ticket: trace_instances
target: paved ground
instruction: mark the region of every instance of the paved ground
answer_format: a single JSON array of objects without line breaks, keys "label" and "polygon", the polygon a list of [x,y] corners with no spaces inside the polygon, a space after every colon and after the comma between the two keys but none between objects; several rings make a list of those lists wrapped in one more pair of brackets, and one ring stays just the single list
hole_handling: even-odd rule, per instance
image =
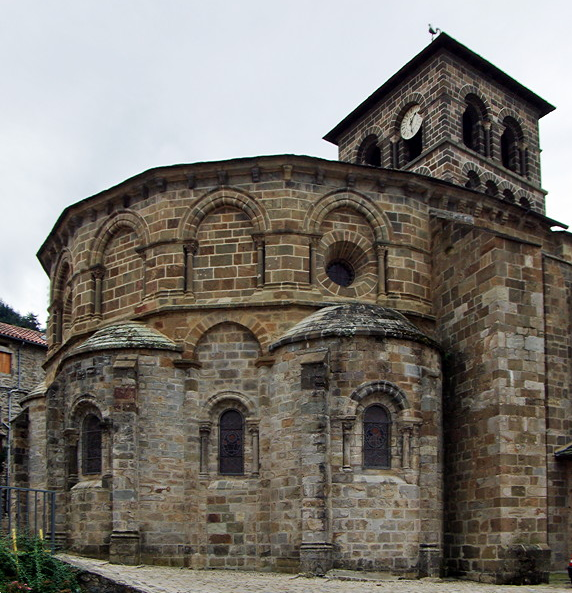
[{"label": "paved ground", "polygon": [[558,575],[554,584],[527,586],[502,586],[463,581],[455,581],[431,579],[411,580],[402,580],[385,576],[364,581],[344,580],[353,573],[338,573],[339,578],[309,578],[286,574],[212,570],[195,570],[150,566],[133,566],[114,565],[101,561],[61,554],[61,558],[82,569],[99,574],[107,578],[132,587],[142,593],[557,593],[562,592],[570,593],[572,587],[563,575]]}]

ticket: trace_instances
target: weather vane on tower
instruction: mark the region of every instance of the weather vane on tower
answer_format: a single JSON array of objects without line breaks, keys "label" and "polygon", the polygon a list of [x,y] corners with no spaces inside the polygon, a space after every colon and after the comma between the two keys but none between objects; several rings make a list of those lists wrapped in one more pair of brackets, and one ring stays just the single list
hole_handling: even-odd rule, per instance
[{"label": "weather vane on tower", "polygon": [[437,28],[435,28],[430,24],[428,25],[429,29],[429,33],[431,34],[431,41],[433,41],[435,36],[441,33],[441,29]]}]

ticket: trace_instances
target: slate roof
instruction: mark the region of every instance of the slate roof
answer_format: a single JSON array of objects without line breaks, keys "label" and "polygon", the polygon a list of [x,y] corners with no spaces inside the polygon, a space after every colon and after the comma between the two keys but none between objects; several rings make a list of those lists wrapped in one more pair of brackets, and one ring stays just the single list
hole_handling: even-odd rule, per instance
[{"label": "slate roof", "polygon": [[572,458],[572,443],[568,443],[568,444],[564,446],[557,449],[554,453],[555,457],[563,459],[568,459]]},{"label": "slate roof", "polygon": [[118,349],[151,349],[180,351],[181,347],[158,331],[142,323],[136,322],[122,322],[98,330],[83,343],[70,351],[69,356],[87,352]]},{"label": "slate roof", "polygon": [[43,332],[38,331],[0,322],[0,336],[7,337],[28,343],[45,347],[47,347],[47,343],[45,335]]},{"label": "slate roof", "polygon": [[392,309],[373,304],[355,303],[350,303],[325,307],[310,315],[290,329],[280,338],[269,347],[270,352],[285,344],[326,337],[352,337],[358,335],[363,335],[402,339],[418,342],[437,347],[436,343],[418,329],[400,313]]},{"label": "slate roof", "polygon": [[324,139],[337,145],[342,134],[380,101],[410,76],[422,65],[443,49],[465,61],[534,106],[542,117],[555,109],[552,105],[537,95],[495,66],[445,33],[440,33],[440,35],[405,65],[331,130],[325,135]]}]

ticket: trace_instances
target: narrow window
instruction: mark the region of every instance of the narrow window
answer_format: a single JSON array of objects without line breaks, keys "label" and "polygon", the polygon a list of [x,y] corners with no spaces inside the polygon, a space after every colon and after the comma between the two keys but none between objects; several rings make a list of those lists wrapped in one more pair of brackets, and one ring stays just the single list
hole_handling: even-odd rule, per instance
[{"label": "narrow window", "polygon": [[485,185],[485,193],[490,196],[494,196],[492,197],[498,196],[498,188],[496,184],[492,181],[488,180]]},{"label": "narrow window", "polygon": [[479,150],[479,136],[478,138],[480,120],[479,115],[476,109],[473,105],[467,105],[467,106],[463,114],[462,121],[463,141],[466,146],[471,149],[477,151]]},{"label": "narrow window", "polygon": [[422,134],[422,126],[413,137],[409,139],[404,140],[404,144],[406,155],[406,162],[409,162],[421,155],[423,145]]},{"label": "narrow window", "polygon": [[390,419],[388,411],[383,407],[379,405],[372,405],[365,410],[363,421],[363,448],[364,468],[388,469],[391,467],[390,446]]},{"label": "narrow window", "polygon": [[506,127],[501,137],[501,158],[503,166],[514,171],[516,167],[516,138],[512,129]]},{"label": "narrow window", "polygon": [[474,171],[469,171],[467,176],[468,178],[467,182],[465,183],[465,187],[471,189],[477,190],[480,189],[481,182],[480,181],[479,175]]},{"label": "narrow window", "polygon": [[0,373],[9,374],[11,373],[11,354],[9,353],[4,352],[0,352]]},{"label": "narrow window", "polygon": [[240,475],[244,473],[244,425],[242,415],[237,410],[228,410],[221,415],[219,425],[219,473],[229,475]]},{"label": "narrow window", "polygon": [[376,144],[372,143],[366,150],[364,154],[364,160],[365,164],[372,165],[372,166],[381,167],[381,150]]},{"label": "narrow window", "polygon": [[84,475],[101,473],[102,469],[102,437],[101,422],[99,418],[93,414],[89,414],[84,419],[82,427],[82,472]]},{"label": "narrow window", "polygon": [[358,163],[379,167],[381,167],[381,150],[378,144],[378,138],[372,134],[365,138],[360,147],[358,153]]},{"label": "narrow window", "polygon": [[477,95],[471,93],[465,97],[465,109],[462,116],[462,139],[464,144],[470,149],[486,157],[490,157],[490,129],[488,125],[488,121],[487,110],[484,104]]},{"label": "narrow window", "polygon": [[526,158],[526,150],[522,149],[521,144],[523,140],[523,135],[522,130],[518,122],[513,117],[507,117],[503,120],[504,130],[501,136],[501,161],[503,166],[521,175],[525,175],[527,167]]}]

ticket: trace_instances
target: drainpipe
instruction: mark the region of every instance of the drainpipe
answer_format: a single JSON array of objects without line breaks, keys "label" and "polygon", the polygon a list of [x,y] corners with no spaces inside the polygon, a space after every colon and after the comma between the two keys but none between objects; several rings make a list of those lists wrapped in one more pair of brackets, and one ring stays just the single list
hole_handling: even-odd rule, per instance
[{"label": "drainpipe", "polygon": [[12,397],[14,393],[19,393],[21,384],[21,349],[23,342],[18,343],[17,362],[17,387],[8,391],[8,409],[7,422],[3,423],[7,430],[6,465],[6,486],[11,486],[11,470],[12,448]]}]

